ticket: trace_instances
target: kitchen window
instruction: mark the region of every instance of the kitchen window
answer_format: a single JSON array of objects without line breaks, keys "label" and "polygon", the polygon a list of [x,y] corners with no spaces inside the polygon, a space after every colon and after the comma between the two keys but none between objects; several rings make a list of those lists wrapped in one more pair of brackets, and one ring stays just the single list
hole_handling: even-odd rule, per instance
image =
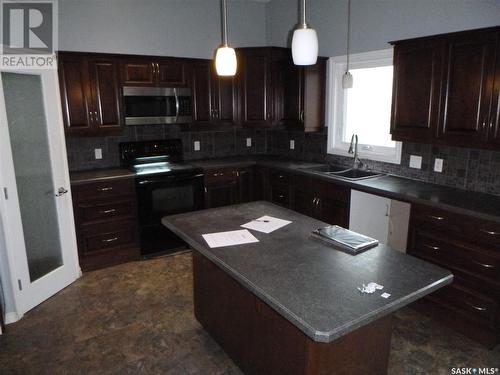
[{"label": "kitchen window", "polygon": [[328,153],[343,156],[349,156],[348,151],[352,135],[357,134],[359,138],[359,157],[372,160],[401,164],[401,142],[391,141],[390,128],[393,72],[393,49],[350,55],[349,70],[354,78],[354,84],[352,88],[342,89],[342,77],[346,70],[346,56],[329,58],[329,95],[327,120],[328,126]]}]

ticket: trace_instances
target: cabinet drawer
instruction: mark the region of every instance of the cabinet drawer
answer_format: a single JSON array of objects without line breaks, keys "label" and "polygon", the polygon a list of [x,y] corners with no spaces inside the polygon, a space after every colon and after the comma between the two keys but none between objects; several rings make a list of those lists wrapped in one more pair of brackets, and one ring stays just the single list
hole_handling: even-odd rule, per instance
[{"label": "cabinet drawer", "polygon": [[442,288],[431,295],[431,299],[437,300],[439,303],[448,305],[465,314],[475,321],[479,321],[490,326],[496,327],[498,323],[499,308],[498,303],[494,300],[477,293],[475,291],[462,288],[458,283],[453,283],[452,285]]},{"label": "cabinet drawer", "polygon": [[289,207],[290,203],[289,188],[287,187],[275,186],[271,186],[270,194],[270,198],[271,202],[278,204],[285,207]]},{"label": "cabinet drawer", "polygon": [[466,271],[472,274],[495,283],[500,283],[500,257],[494,256],[494,253],[489,253],[471,244],[458,241],[448,241],[438,238],[442,237],[442,233],[437,232],[417,232],[414,250],[416,254],[424,258],[441,264],[445,266],[455,267]]},{"label": "cabinet drawer", "polygon": [[123,201],[99,204],[91,204],[81,203],[76,205],[76,209],[78,210],[79,224],[85,224],[91,222],[105,220],[111,220],[134,214],[134,203],[130,200],[126,201]]},{"label": "cabinet drawer", "polygon": [[95,225],[87,228],[80,233],[79,250],[86,255],[93,252],[118,247],[136,245],[137,241],[137,230],[135,222],[131,221],[117,221],[117,222]]},{"label": "cabinet drawer", "polygon": [[275,170],[270,170],[269,175],[270,183],[273,184],[279,184],[288,185],[290,182],[290,175],[284,172],[279,171]]},{"label": "cabinet drawer", "polygon": [[500,251],[500,224],[494,222],[478,219],[470,216],[458,214],[443,210],[421,205],[414,205],[412,208],[412,217],[422,225],[432,228],[439,228],[448,232],[454,233],[462,237],[476,240],[485,243],[496,245],[495,250]]},{"label": "cabinet drawer", "polygon": [[122,179],[118,180],[96,182],[76,185],[72,186],[72,194],[75,202],[80,202],[99,199],[107,199],[118,196],[133,196],[135,191],[135,180],[131,179]]}]

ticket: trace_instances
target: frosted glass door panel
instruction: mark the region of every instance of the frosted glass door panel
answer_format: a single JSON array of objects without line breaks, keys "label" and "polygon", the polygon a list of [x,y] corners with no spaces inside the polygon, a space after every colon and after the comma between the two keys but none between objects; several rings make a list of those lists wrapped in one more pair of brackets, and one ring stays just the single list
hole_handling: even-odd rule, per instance
[{"label": "frosted glass door panel", "polygon": [[9,130],[23,230],[31,282],[49,273],[62,265],[62,258],[56,202],[50,158],[47,126],[43,98],[41,77],[37,75],[11,73],[1,72]]}]

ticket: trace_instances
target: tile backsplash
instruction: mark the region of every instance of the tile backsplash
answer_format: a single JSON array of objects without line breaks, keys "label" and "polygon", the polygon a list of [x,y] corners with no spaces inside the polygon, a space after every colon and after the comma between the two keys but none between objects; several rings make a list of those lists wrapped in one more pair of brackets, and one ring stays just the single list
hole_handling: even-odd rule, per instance
[{"label": "tile backsplash", "polygon": [[[120,142],[174,138],[179,138],[183,140],[185,160],[189,160],[251,155],[273,155],[292,159],[319,162],[326,162],[348,166],[352,164],[352,158],[326,154],[327,140],[327,132],[313,133],[306,133],[299,131],[252,129],[244,130],[240,129],[197,131],[184,129],[179,125],[168,125],[162,126],[155,125],[151,126],[126,127],[122,136],[89,138],[67,138],[68,159],[70,171],[116,167],[120,165],[118,146]],[[463,189],[500,195],[500,152],[492,151],[409,143],[404,143],[402,154],[402,161],[400,165],[367,160],[363,160],[367,167],[377,171],[429,182]],[[422,170],[408,168],[410,155],[422,156]],[[444,167],[442,173],[433,172],[434,158],[444,158]],[[102,148],[103,159],[98,160],[94,159],[94,148]],[[200,141],[200,151],[194,151],[193,141]],[[246,138],[252,138],[251,148],[246,146]],[[295,148],[290,150],[290,140],[294,140]]]}]

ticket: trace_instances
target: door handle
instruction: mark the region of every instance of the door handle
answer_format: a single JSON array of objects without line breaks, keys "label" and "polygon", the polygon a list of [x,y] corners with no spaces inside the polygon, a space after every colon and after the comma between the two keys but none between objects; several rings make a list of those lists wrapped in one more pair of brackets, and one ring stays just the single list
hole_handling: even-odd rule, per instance
[{"label": "door handle", "polygon": [[69,192],[68,191],[68,190],[62,187],[60,187],[57,192],[58,193],[54,195],[57,197],[59,197]]}]

